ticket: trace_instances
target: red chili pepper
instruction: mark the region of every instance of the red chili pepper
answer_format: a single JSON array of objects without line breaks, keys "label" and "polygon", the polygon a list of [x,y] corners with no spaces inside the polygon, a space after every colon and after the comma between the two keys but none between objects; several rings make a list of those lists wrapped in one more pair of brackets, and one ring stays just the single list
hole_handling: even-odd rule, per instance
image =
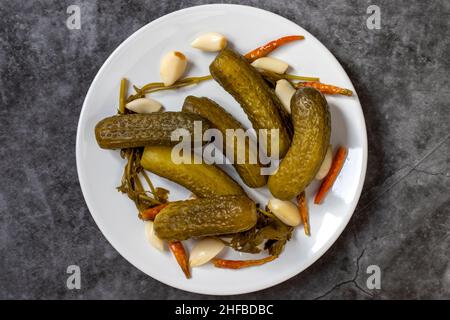
[{"label": "red chili pepper", "polygon": [[277,258],[276,256],[268,256],[268,257],[260,259],[254,260],[233,260],[217,259],[213,259],[213,262],[214,266],[219,268],[238,269],[248,267],[261,265],[271,261]]},{"label": "red chili pepper", "polygon": [[154,220],[157,215],[161,210],[165,208],[168,204],[161,204],[156,206],[145,210],[139,213],[139,217],[143,220]]},{"label": "red chili pepper", "polygon": [[306,200],[305,192],[303,191],[302,193],[297,196],[297,200],[299,211],[300,216],[303,224],[304,226],[304,231],[307,236],[310,236],[310,228],[309,217],[309,213]]},{"label": "red chili pepper", "polygon": [[288,43],[299,40],[303,40],[305,36],[297,35],[291,35],[289,36],[281,37],[281,38],[271,41],[266,44],[251,51],[246,54],[245,57],[250,62],[252,62],[257,59],[263,57],[267,56],[268,54],[276,49],[281,46]]},{"label": "red chili pepper", "polygon": [[185,275],[188,280],[191,276],[189,268],[188,259],[188,258],[184,247],[181,241],[169,241],[169,247],[174,256]]},{"label": "red chili pepper", "polygon": [[344,147],[339,147],[339,148],[335,155],[330,169],[327,175],[324,179],[315,197],[314,204],[320,204],[323,200],[328,192],[332,187],[344,164],[348,150]]},{"label": "red chili pepper", "polygon": [[307,87],[312,87],[318,90],[324,94],[328,94],[332,95],[339,94],[347,96],[352,96],[352,91],[348,89],[342,88],[332,85],[322,83],[318,82],[299,82],[296,84],[296,88]]}]

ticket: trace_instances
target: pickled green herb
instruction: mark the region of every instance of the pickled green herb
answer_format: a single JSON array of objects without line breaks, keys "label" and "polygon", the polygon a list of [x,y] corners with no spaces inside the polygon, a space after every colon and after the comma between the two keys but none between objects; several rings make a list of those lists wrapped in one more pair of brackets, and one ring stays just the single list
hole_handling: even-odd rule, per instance
[{"label": "pickled green herb", "polygon": [[246,231],[234,234],[230,241],[224,241],[224,243],[238,251],[256,254],[262,251],[262,245],[264,244],[264,250],[268,250],[269,254],[276,256],[280,255],[286,243],[292,236],[293,227],[287,226],[266,209],[266,210],[257,209],[258,215],[257,223],[254,227]]},{"label": "pickled green herb", "polygon": [[[126,194],[135,204],[139,212],[157,205],[167,202],[169,191],[163,188],[155,188],[140,163],[143,151],[143,148],[133,148],[129,149],[125,149],[121,150],[121,157],[127,160],[124,170],[120,186],[116,188],[121,192]],[[146,191],[141,179],[141,174],[151,190],[150,191]]]}]

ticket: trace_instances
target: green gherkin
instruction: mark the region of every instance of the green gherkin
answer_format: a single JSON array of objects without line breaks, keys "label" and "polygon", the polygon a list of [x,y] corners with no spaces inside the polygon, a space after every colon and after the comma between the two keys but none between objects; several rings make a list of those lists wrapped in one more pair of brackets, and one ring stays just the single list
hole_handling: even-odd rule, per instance
[{"label": "green gherkin", "polygon": [[194,193],[197,197],[205,197],[221,195],[244,195],[245,193],[240,185],[218,167],[211,164],[201,163],[197,164],[193,162],[189,164],[182,163],[178,164],[174,163],[172,159],[172,147],[168,146],[147,146],[144,150],[141,161],[142,167],[160,176],[175,182],[185,187]]},{"label": "green gherkin", "polygon": [[277,141],[279,149],[279,156],[283,157],[286,153],[289,147],[291,141],[289,131],[290,122],[287,118],[281,103],[273,91],[268,85],[257,70],[249,64],[245,58],[228,48],[224,48],[217,56],[210,66],[210,72],[213,77],[226,91],[232,95],[241,106],[247,115],[255,130],[264,129],[269,130],[267,140],[262,142],[269,155],[273,153],[270,141],[270,129],[279,129],[279,141]]},{"label": "green gherkin", "polygon": [[184,240],[193,237],[198,237],[229,234],[245,231],[255,226],[257,220],[256,207],[255,203],[246,196],[218,196],[206,198],[172,202],[157,215],[154,221],[154,229],[157,236],[162,239],[167,240]]},{"label": "green gherkin", "polygon": [[294,134],[292,144],[284,159],[282,160],[276,173],[269,177],[268,184],[269,189],[276,198],[287,200],[291,199],[296,196],[304,190],[314,178],[321,165],[326,153],[328,147],[330,143],[331,119],[328,105],[326,100],[320,92],[313,88],[306,87],[297,90],[291,101],[291,111],[294,130]]},{"label": "green gherkin", "polygon": [[[210,127],[208,121],[198,115],[179,112],[159,112],[148,114],[137,114],[117,115],[106,118],[100,121],[95,128],[96,139],[101,148],[110,149],[115,149],[141,147],[149,145],[173,145],[179,142],[171,140],[171,135],[174,130],[181,128],[186,129],[193,138],[194,136],[194,122],[199,121],[202,125],[202,134]],[[203,139],[200,135],[199,139]]]},{"label": "green gherkin", "polygon": [[[215,102],[205,97],[187,96],[184,102],[182,110],[185,112],[189,112],[197,114],[203,117],[209,121],[213,127],[217,128],[222,133],[223,141],[222,151],[225,153],[227,147],[234,149],[234,159],[229,159],[233,161],[233,165],[245,184],[250,187],[255,188],[264,186],[267,182],[267,176],[261,174],[261,167],[259,163],[250,163],[250,153],[248,140],[245,144],[245,150],[240,149],[236,138],[226,140],[226,129],[241,129],[245,131],[241,123],[240,123],[230,114]],[[238,154],[245,154],[245,163],[238,163]],[[253,154],[254,158],[258,160],[257,149],[255,154]]]}]

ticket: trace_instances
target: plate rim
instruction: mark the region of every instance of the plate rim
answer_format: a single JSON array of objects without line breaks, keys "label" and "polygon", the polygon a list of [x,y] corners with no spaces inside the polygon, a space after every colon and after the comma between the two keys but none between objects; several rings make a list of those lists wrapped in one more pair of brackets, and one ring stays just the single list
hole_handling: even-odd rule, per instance
[{"label": "plate rim", "polygon": [[[76,141],[75,145],[77,173],[80,186],[84,200],[89,210],[91,216],[103,235],[111,246],[127,261],[133,266],[148,276],[168,286],[187,292],[206,295],[238,295],[255,292],[269,288],[284,282],[306,270],[325,254],[335,243],[347,226],[354,213],[360,198],[365,180],[367,167],[368,151],[367,131],[364,114],[358,95],[354,87],[351,79],[341,64],[329,49],[319,40],[307,30],[296,23],[276,13],[263,9],[247,5],[235,4],[209,4],[193,6],[174,11],[159,17],[147,23],[134,32],[118,45],[108,57],[97,72],[90,84],[82,105],[77,126]],[[130,258],[117,249],[118,245],[112,242],[110,236],[103,226],[99,223],[91,208],[93,208],[86,191],[86,182],[81,171],[82,163],[80,152],[82,142],[81,135],[82,124],[87,107],[87,102],[92,94],[93,84],[97,82],[103,71],[117,53],[130,42],[148,27],[172,16],[189,11],[202,9],[211,7],[218,8],[241,8],[244,10],[252,10],[265,15],[274,16],[296,26],[308,32],[311,37],[315,39],[325,52],[331,57],[350,82],[354,93],[353,99],[356,99],[361,109],[359,115],[363,135],[361,138],[362,160],[361,173],[356,190],[355,196],[349,206],[351,214],[344,218],[340,228],[337,229],[324,245],[314,259],[313,259],[301,270],[296,270],[285,275],[275,281],[266,283],[261,285],[251,285],[243,289],[223,291],[217,290],[213,288],[207,291],[194,288],[187,288],[180,283],[174,282],[168,283],[157,275],[150,275],[139,266],[133,263]]]}]

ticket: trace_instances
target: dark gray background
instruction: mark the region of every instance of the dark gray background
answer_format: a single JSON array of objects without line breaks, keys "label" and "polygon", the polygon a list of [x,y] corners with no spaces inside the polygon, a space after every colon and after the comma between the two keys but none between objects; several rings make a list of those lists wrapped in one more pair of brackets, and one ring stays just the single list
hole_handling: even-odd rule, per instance
[{"label": "dark gray background", "polygon": [[[273,288],[239,297],[256,299],[273,298],[277,299],[396,298],[450,298],[449,220],[449,102],[450,42],[449,37],[450,1],[316,1],[288,1],[266,0],[242,2],[277,13],[305,27],[332,51],[347,71],[359,94],[366,119],[369,143],[369,162],[363,194],[352,220],[339,239],[323,257],[303,273]],[[171,288],[150,278],[125,261],[105,239],[91,218],[82,196],[77,177],[75,158],[75,140],[78,117],[87,90],[98,69],[113,50],[137,29],[156,18],[181,8],[202,4],[209,1],[1,1],[0,8],[0,162],[0,298],[40,299],[59,298],[69,299],[110,298],[155,299],[206,298]],[[82,289],[70,291],[66,287],[66,267],[72,264],[80,265],[82,272]],[[66,29],[66,7],[71,4],[81,4],[82,30]],[[382,272],[382,290],[368,290],[366,268],[373,264],[379,265]],[[371,3],[381,7],[381,30],[368,30],[366,9]]]}]

